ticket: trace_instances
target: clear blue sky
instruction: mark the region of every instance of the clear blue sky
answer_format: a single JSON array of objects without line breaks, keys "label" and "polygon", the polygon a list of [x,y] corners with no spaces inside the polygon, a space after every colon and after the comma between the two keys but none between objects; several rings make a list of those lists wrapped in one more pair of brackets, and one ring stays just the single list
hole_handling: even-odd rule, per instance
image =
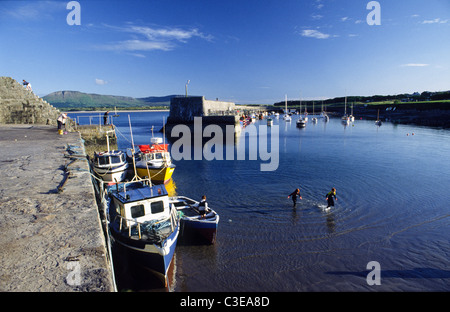
[{"label": "clear blue sky", "polygon": [[369,25],[366,19],[371,10],[366,9],[368,0],[221,0],[130,0],[126,1],[104,0],[79,0],[81,25],[68,25],[66,18],[71,11],[66,8],[68,1],[0,1],[0,75],[31,82],[35,93],[42,96],[55,91],[72,90],[93,93],[139,97],[184,94],[186,81],[190,80],[187,91],[192,95],[203,95],[208,99],[230,100],[240,104],[283,102],[286,93],[289,99],[320,99],[348,95],[391,94],[450,90],[450,0],[408,1],[380,0],[380,25]]}]

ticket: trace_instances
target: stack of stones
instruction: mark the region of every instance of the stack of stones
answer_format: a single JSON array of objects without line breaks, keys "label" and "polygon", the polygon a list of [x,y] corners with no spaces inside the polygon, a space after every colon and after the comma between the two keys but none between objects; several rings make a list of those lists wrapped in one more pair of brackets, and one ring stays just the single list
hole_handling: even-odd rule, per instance
[{"label": "stack of stones", "polygon": [[0,124],[32,124],[57,125],[57,119],[60,114],[60,111],[41,98],[35,95],[32,91],[26,90],[24,86],[12,78],[8,77],[0,77]]}]

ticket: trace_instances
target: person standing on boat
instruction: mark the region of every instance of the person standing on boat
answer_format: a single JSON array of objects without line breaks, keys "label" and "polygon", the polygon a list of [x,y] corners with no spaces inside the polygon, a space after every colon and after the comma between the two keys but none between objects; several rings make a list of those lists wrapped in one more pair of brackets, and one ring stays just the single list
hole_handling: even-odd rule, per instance
[{"label": "person standing on boat", "polygon": [[330,192],[326,194],[326,198],[328,202],[327,208],[330,208],[328,207],[334,206],[334,200],[337,200],[336,193],[336,189],[334,188],[332,188]]},{"label": "person standing on boat", "polygon": [[202,218],[204,218],[208,207],[208,205],[206,201],[206,195],[203,195],[201,200],[197,207],[198,207],[199,213],[200,214]]},{"label": "person standing on boat", "polygon": [[289,199],[292,195],[293,206],[295,207],[296,206],[297,196],[298,196],[301,201],[302,199],[302,197],[300,193],[300,189],[298,187],[294,192],[289,195],[288,196]]}]

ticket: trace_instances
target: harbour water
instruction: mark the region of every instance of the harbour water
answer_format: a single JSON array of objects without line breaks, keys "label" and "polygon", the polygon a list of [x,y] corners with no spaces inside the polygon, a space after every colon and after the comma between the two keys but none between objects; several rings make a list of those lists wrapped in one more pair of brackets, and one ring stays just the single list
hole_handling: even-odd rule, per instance
[{"label": "harbour water", "polygon": [[[255,292],[332,291],[450,291],[450,211],[447,198],[450,187],[450,131],[406,125],[396,125],[386,122],[379,128],[372,121],[358,120],[345,127],[338,118],[331,118],[327,124],[320,119],[317,124],[309,122],[304,130],[297,128],[295,122],[298,117],[294,116],[291,123],[274,118],[274,127],[278,127],[278,168],[274,171],[260,171],[262,159],[250,160],[248,154],[245,160],[175,160],[176,168],[168,190],[197,199],[206,194],[209,203],[221,216],[216,244],[212,246],[177,246],[174,260],[170,290],[175,291]],[[117,127],[119,150],[132,146],[127,115],[130,115],[134,144],[149,144],[153,125],[156,136],[169,112],[123,112],[112,120]],[[119,289],[146,290],[160,290],[149,281],[121,270],[118,279]],[[379,285],[370,285],[367,278],[375,273],[368,265],[372,260],[380,264]],[[325,195],[333,187],[337,188],[336,206],[326,211]],[[303,198],[295,207],[287,196],[299,187]],[[240,134],[242,140],[249,139],[246,127]],[[262,119],[254,124],[257,129],[267,124]],[[82,118],[79,123],[86,123],[89,118]],[[68,114],[71,117],[84,114]]]}]

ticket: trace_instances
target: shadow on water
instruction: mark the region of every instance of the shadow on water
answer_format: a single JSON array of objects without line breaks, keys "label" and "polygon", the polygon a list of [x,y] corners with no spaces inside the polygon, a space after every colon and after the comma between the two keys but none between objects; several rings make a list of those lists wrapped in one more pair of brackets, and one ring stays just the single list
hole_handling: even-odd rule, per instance
[{"label": "shadow on water", "polygon": [[[446,270],[437,269],[431,268],[415,268],[408,270],[381,270],[380,272],[382,278],[450,278],[450,271]],[[349,272],[343,271],[333,271],[325,272],[326,274],[337,275],[352,275],[362,277],[366,277],[372,271],[368,270],[363,271],[359,271],[354,272],[350,271]]]}]

